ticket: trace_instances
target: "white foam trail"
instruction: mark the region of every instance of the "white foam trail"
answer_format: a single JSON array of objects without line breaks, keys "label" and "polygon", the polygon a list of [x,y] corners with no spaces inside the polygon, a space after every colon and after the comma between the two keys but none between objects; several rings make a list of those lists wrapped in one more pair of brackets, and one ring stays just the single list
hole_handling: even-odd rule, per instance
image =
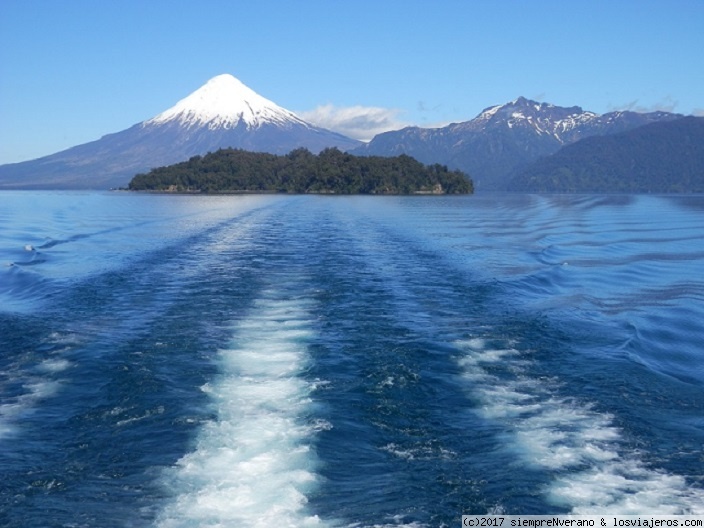
[{"label": "white foam trail", "polygon": [[60,385],[60,381],[35,378],[27,381],[23,386],[26,392],[18,396],[8,403],[0,404],[0,440],[17,433],[17,423],[21,422],[22,416],[33,411],[38,402],[54,395],[58,390]]},{"label": "white foam trail", "polygon": [[[74,335],[65,335],[54,332],[50,334],[44,343],[53,346],[62,345],[66,348],[62,350],[56,350],[53,357],[47,358],[27,369],[23,366],[12,365],[5,371],[0,372],[0,380],[6,379],[22,385],[22,393],[15,396],[5,397],[0,405],[0,440],[16,434],[21,431],[23,418],[35,412],[42,401],[54,397],[61,389],[63,381],[60,377],[61,373],[71,367],[72,363],[61,356],[61,352],[70,348],[77,341]],[[0,397],[5,393],[5,388],[0,382]]]},{"label": "white foam trail", "polygon": [[216,527],[227,526],[250,527],[289,526],[302,527],[326,525],[322,520],[306,511],[307,495],[317,486],[316,459],[312,444],[315,432],[330,425],[306,418],[311,411],[311,394],[316,386],[300,377],[309,360],[306,345],[311,335],[308,308],[304,302],[283,300],[271,293],[256,305],[250,316],[236,326],[232,347],[221,351],[221,376],[203,388],[210,396],[217,411],[217,420],[205,425],[199,435],[196,449],[181,459],[174,471],[167,475],[178,497],[160,515],[157,524],[161,527]]},{"label": "white foam trail", "polygon": [[[704,490],[689,487],[683,477],[648,468],[634,453],[627,453],[620,431],[613,423],[612,416],[598,412],[583,403],[554,396],[558,381],[549,378],[533,379],[523,373],[517,349],[490,349],[481,338],[457,343],[467,354],[460,359],[464,377],[472,382],[472,392],[483,404],[479,412],[483,417],[502,423],[510,432],[509,447],[528,466],[554,472],[557,476],[545,495],[554,504],[572,508],[573,514],[643,514],[704,514]],[[511,379],[501,379],[490,372],[499,364],[513,373]]]},{"label": "white foam trail", "polygon": [[61,358],[56,359],[48,359],[43,361],[38,367],[39,370],[44,372],[51,373],[57,373],[65,370],[69,368],[71,364],[68,360]]}]

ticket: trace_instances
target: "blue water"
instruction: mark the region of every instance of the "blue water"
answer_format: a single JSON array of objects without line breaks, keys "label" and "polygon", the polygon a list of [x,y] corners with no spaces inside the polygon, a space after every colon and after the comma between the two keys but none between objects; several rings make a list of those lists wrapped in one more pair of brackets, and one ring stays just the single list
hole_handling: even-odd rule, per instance
[{"label": "blue water", "polygon": [[459,526],[461,514],[630,513],[704,514],[704,197],[594,196],[346,197],[286,196],[183,196],[100,193],[4,192],[0,194],[0,526],[27,527]]}]

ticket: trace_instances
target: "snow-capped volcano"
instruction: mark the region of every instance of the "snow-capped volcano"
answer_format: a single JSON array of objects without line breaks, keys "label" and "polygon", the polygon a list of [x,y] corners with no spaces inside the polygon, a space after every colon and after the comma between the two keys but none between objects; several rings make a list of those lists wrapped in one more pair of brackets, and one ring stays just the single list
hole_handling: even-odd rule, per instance
[{"label": "snow-capped volcano", "polygon": [[54,189],[78,188],[101,189],[126,186],[134,175],[158,167],[175,163],[222,148],[237,148],[245,150],[283,154],[302,147],[316,153],[328,147],[336,147],[344,151],[359,146],[360,142],[308,123],[289,111],[261,96],[231,75],[226,74],[217,76],[164,112],[122,131],[107,135],[98,140],[71,148],[36,160],[0,166],[0,188],[37,188]]},{"label": "snow-capped volcano", "polygon": [[254,91],[230,74],[222,74],[211,79],[203,86],[175,104],[174,106],[145,122],[145,125],[157,125],[174,121],[186,127],[205,126],[211,129],[218,128],[233,128],[243,123],[248,129],[260,127],[265,124],[273,124],[284,127],[292,124],[310,126],[293,113],[277,105]]}]

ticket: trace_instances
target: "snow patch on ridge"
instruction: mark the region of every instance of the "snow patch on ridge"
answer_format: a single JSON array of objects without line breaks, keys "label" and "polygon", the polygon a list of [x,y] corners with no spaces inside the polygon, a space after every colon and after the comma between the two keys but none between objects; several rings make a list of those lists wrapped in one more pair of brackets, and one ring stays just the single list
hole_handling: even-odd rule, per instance
[{"label": "snow patch on ridge", "polygon": [[488,120],[495,115],[498,111],[502,109],[504,107],[501,105],[495,105],[497,106],[490,107],[482,111],[480,115],[479,114],[478,119]]},{"label": "snow patch on ridge", "polygon": [[159,125],[174,121],[188,128],[194,126],[206,126],[211,129],[220,128],[233,128],[242,123],[249,129],[258,128],[266,124],[273,124],[279,126],[299,125],[309,127],[311,126],[296,115],[261,96],[230,74],[223,74],[210,79],[205,85],[178,102],[172,107],[151,119],[145,121],[143,125]]}]

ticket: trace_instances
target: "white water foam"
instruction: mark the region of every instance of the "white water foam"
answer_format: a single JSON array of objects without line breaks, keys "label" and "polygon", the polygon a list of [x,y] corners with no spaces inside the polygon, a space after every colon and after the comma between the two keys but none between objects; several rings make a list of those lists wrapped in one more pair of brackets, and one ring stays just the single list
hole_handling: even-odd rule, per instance
[{"label": "white water foam", "polygon": [[45,360],[38,366],[38,370],[42,372],[51,373],[57,373],[66,370],[71,366],[71,362],[65,359],[61,358],[55,359],[49,359]]},{"label": "white water foam", "polygon": [[60,385],[60,381],[36,378],[32,379],[28,379],[23,385],[25,392],[5,403],[0,404],[0,440],[13,435],[17,432],[18,426],[25,414],[33,412],[33,410],[40,401],[54,395],[58,390]]},{"label": "white water foam", "polygon": [[221,376],[203,388],[210,396],[217,411],[217,420],[205,425],[199,435],[196,449],[182,458],[167,478],[178,497],[160,514],[157,525],[161,527],[215,527],[228,526],[251,527],[288,526],[294,527],[324,526],[324,521],[306,511],[307,496],[317,487],[316,458],[312,445],[315,434],[330,425],[310,418],[312,404],[311,395],[316,386],[300,377],[309,360],[306,345],[311,335],[308,307],[304,301],[279,299],[275,292],[269,292],[256,306],[248,318],[236,325],[234,339],[230,348],[221,351]]},{"label": "white water foam", "polygon": [[[613,417],[596,411],[587,404],[555,396],[558,381],[548,378],[534,379],[524,374],[517,350],[509,347],[502,349],[488,348],[484,339],[471,339],[457,344],[466,353],[460,360],[464,377],[472,382],[472,392],[481,402],[480,414],[485,418],[499,422],[510,431],[509,447],[527,466],[552,472],[556,475],[554,483],[544,492],[552,504],[571,508],[573,514],[610,514],[633,515],[644,513],[665,515],[704,514],[704,491],[689,486],[683,477],[647,467],[636,453],[628,453],[620,431],[613,423]],[[508,379],[501,379],[490,372],[499,365],[513,373]]]},{"label": "white water foam", "polygon": [[[0,373],[0,381],[5,379],[21,383],[23,392],[13,397],[5,397],[0,404],[0,440],[15,434],[22,428],[22,419],[35,411],[37,407],[43,400],[54,397],[61,387],[62,381],[59,377],[60,373],[71,367],[72,363],[59,355],[45,359],[28,370],[16,366]],[[47,343],[59,345],[68,343],[67,338],[56,333],[49,335]],[[5,392],[5,387],[0,382],[0,395]]]}]

